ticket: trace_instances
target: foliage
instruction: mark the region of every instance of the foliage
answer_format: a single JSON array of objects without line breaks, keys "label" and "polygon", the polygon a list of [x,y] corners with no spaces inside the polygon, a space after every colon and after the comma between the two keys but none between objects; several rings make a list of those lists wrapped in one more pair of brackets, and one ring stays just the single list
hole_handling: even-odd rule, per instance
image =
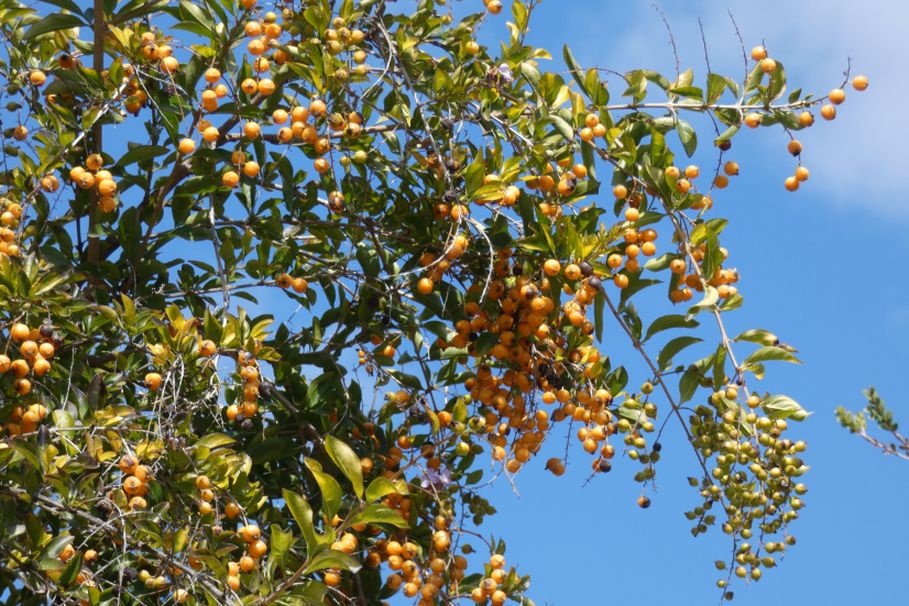
[{"label": "foliage", "polygon": [[[791,349],[765,329],[728,337],[722,317],[744,303],[713,206],[739,169],[726,155],[742,125],[782,127],[795,157],[802,152],[792,133],[813,124],[813,107],[829,120],[845,93],[818,98],[788,90],[783,65],[756,47],[743,82],[709,72],[699,86],[691,69],[669,77],[641,68],[622,74],[580,67],[567,46],[560,57],[569,70],[546,71],[550,53],[525,42],[535,2],[512,2],[508,39],[495,49],[476,42],[480,26],[503,9],[499,0],[487,0],[484,11],[462,16],[428,0],[406,9],[385,0],[309,0],[258,8],[253,0],[100,1],[88,8],[69,0],[47,0],[43,8],[2,0],[0,30],[5,39],[0,290],[3,333],[0,463],[0,593],[11,603],[377,604],[399,591],[425,605],[459,600],[526,603],[529,579],[506,565],[502,540],[485,540],[477,528],[495,508],[478,493],[482,485],[531,463],[551,433],[576,433],[596,475],[610,471],[616,453],[637,465],[643,508],[661,456],[660,436],[671,421],[692,443],[696,504],[686,515],[696,536],[718,525],[732,540],[727,576],[758,578],[794,540],[786,529],[802,506],[805,443],[786,437],[790,425],[808,414],[790,397],[755,390],[770,361],[799,362]],[[617,360],[602,348],[603,327],[614,321],[641,359]],[[711,137],[720,157],[713,170],[676,166]],[[785,186],[793,190],[809,177],[801,162]],[[714,134],[696,131],[690,115],[712,119]],[[553,457],[544,466],[560,476],[567,461]],[[638,309],[662,309],[648,319]]]},{"label": "foliage", "polygon": [[[873,386],[863,392],[868,403],[862,411],[854,413],[841,406],[836,409],[836,415],[838,422],[852,433],[856,433],[863,439],[882,451],[886,454],[909,460],[909,439],[899,433],[898,423],[894,421],[892,411],[887,408]],[[879,430],[890,435],[890,443],[869,434],[867,430],[867,418],[871,419]]]}]

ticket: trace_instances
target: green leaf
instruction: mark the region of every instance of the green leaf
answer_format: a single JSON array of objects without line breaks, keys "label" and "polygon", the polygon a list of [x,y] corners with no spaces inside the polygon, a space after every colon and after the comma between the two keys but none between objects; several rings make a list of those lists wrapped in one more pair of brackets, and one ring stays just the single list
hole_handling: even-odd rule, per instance
[{"label": "green leaf", "polygon": [[82,15],[82,11],[80,7],[72,0],[43,0],[45,3],[53,5],[69,11],[78,15]]},{"label": "green leaf", "polygon": [[528,21],[528,11],[524,3],[519,0],[514,0],[512,4],[512,14],[515,21],[515,25],[522,31],[526,29]]},{"label": "green leaf", "polygon": [[211,449],[232,444],[236,442],[236,440],[225,434],[219,433],[214,433],[201,438],[195,443],[195,447],[199,448],[200,447]]},{"label": "green leaf", "polygon": [[188,542],[190,530],[188,526],[183,526],[175,533],[173,541],[173,553],[180,553],[184,548]]},{"label": "green leaf", "polygon": [[167,153],[170,149],[162,146],[146,145],[133,147],[117,161],[117,166],[124,167],[134,163],[138,163]]},{"label": "green leaf", "polygon": [[767,104],[779,98],[785,93],[786,87],[786,78],[784,68],[782,63],[777,60],[775,69],[770,75],[770,81],[767,90]]},{"label": "green leaf", "polygon": [[395,494],[403,492],[392,481],[385,477],[379,476],[370,482],[365,491],[365,498],[367,502],[372,502],[391,494]]},{"label": "green leaf", "polygon": [[670,88],[667,92],[674,95],[682,96],[698,100],[702,100],[703,95],[703,91],[701,88],[692,86],[685,86],[683,87]]},{"label": "green leaf", "polygon": [[479,335],[475,343],[475,349],[476,353],[481,355],[489,352],[499,339],[498,335],[488,332],[484,332]]},{"label": "green leaf", "polygon": [[714,231],[704,224],[706,231],[705,235],[706,245],[706,251],[701,266],[701,271],[704,279],[709,281],[713,278],[716,271],[721,267],[723,259],[717,235]]},{"label": "green leaf", "polygon": [[679,400],[679,404],[685,403],[692,398],[700,383],[700,378],[698,372],[686,371],[679,380],[679,389],[680,395]]},{"label": "green leaf", "polygon": [[556,115],[550,115],[549,118],[550,122],[554,125],[556,129],[566,140],[571,141],[574,139],[574,131],[567,121]]},{"label": "green leaf", "polygon": [[352,524],[386,524],[395,526],[399,528],[409,528],[408,522],[402,518],[399,513],[385,505],[379,503],[375,503],[368,506],[361,512],[353,518]]},{"label": "green leaf", "polygon": [[57,581],[59,585],[66,587],[72,584],[76,579],[82,567],[83,556],[82,552],[77,552],[67,563],[65,567],[62,571],[58,580]]},{"label": "green leaf", "polygon": [[313,524],[313,512],[307,501],[300,495],[287,489],[282,489],[282,495],[292,515],[303,535],[309,554],[314,553],[317,549],[319,544],[319,540]]},{"label": "green leaf", "polygon": [[72,535],[59,535],[54,538],[46,545],[44,547],[38,557],[38,559],[46,558],[53,559],[60,561],[58,557],[67,544],[73,543],[74,538]]},{"label": "green leaf", "polygon": [[521,72],[529,82],[533,85],[537,84],[541,80],[541,75],[538,69],[533,65],[526,61],[521,63],[520,68]]},{"label": "green leaf", "polygon": [[573,78],[578,84],[581,90],[590,98],[591,94],[584,81],[584,73],[574,57],[568,45],[563,45],[563,57]]},{"label": "green leaf", "polygon": [[713,104],[718,101],[720,97],[721,97],[726,86],[726,81],[724,77],[714,73],[708,73],[707,97],[706,102],[708,104]]},{"label": "green leaf", "polygon": [[318,462],[313,459],[307,457],[303,461],[314,477],[320,488],[322,496],[322,506],[323,512],[328,519],[333,519],[340,507],[342,496],[341,487],[335,478],[330,475],[323,472],[322,467]]},{"label": "green leaf", "polygon": [[24,35],[23,40],[30,40],[40,35],[51,32],[70,28],[87,26],[80,18],[73,14],[59,13],[52,13],[38,22],[34,23]]},{"label": "green leaf", "polygon": [[666,253],[664,254],[647,260],[644,266],[644,269],[649,271],[658,272],[668,268],[672,260],[678,258],[678,255],[674,253]]},{"label": "green leaf", "polygon": [[744,360],[743,364],[746,365],[768,361],[785,361],[800,364],[801,362],[798,358],[785,348],[777,346],[765,346],[755,351]]},{"label": "green leaf", "polygon": [[596,294],[594,302],[594,319],[596,339],[599,341],[602,340],[602,336],[604,324],[605,306],[605,294],[601,291]]},{"label": "green leaf", "polygon": [[203,12],[198,3],[192,2],[188,0],[180,0],[180,5],[192,18],[212,34],[214,34],[214,24],[209,15],[207,15]]},{"label": "green leaf", "polygon": [[777,395],[764,398],[761,403],[761,407],[769,418],[780,419],[791,418],[796,421],[801,421],[807,418],[811,413],[807,411],[793,399],[784,395]]},{"label": "green leaf", "polygon": [[310,558],[309,563],[303,574],[305,575],[322,570],[329,569],[338,569],[356,573],[361,567],[359,563],[349,555],[339,551],[329,549],[322,551]]},{"label": "green leaf", "polygon": [[733,341],[746,341],[766,345],[772,345],[778,342],[779,340],[775,334],[763,329],[751,329],[745,331],[734,338]]},{"label": "green leaf", "polygon": [[687,156],[690,157],[694,154],[697,146],[697,138],[695,130],[687,121],[677,118],[675,126],[679,137]]},{"label": "green leaf", "polygon": [[703,299],[698,303],[689,308],[687,316],[688,318],[692,318],[702,311],[713,307],[719,299],[718,293],[716,288],[709,285],[705,287],[705,293]]},{"label": "green leaf", "polygon": [[285,530],[276,524],[270,526],[269,532],[270,552],[269,556],[271,560],[275,561],[277,566],[283,569],[285,559],[287,554],[294,543],[294,537],[292,532]]},{"label": "green leaf", "polygon": [[329,435],[325,437],[326,450],[331,458],[352,484],[357,497],[363,498],[363,484],[362,469],[359,458],[350,446],[333,436]]},{"label": "green leaf", "polygon": [[668,367],[671,363],[674,356],[684,349],[694,344],[702,341],[702,339],[691,336],[680,336],[669,341],[661,350],[657,359],[657,365],[662,370]]},{"label": "green leaf", "polygon": [[647,330],[643,341],[647,341],[651,337],[659,332],[669,329],[676,328],[695,328],[700,324],[695,320],[685,316],[676,314],[670,314],[658,318],[651,323]]},{"label": "green leaf", "polygon": [[715,140],[715,145],[719,146],[721,144],[726,141],[731,140],[733,136],[737,133],[740,127],[737,125],[731,125],[726,128]]},{"label": "green leaf", "polygon": [[644,289],[659,283],[661,282],[656,279],[647,279],[638,277],[632,274],[633,275],[629,275],[630,280],[628,286],[621,290],[619,307],[623,308],[628,300],[636,293]]}]

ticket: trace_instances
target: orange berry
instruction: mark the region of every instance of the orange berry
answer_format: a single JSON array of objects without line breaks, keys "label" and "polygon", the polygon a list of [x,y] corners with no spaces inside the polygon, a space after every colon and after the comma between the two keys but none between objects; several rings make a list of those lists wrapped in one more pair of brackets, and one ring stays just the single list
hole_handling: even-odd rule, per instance
[{"label": "orange berry", "polygon": [[195,149],[196,145],[192,139],[188,138],[184,138],[179,141],[178,148],[179,152],[184,155],[192,153]]},{"label": "orange berry", "polygon": [[259,527],[255,525],[250,524],[243,526],[240,530],[243,540],[249,543],[259,540],[261,536],[261,531]]},{"label": "orange berry", "polygon": [[31,332],[27,325],[20,323],[14,323],[10,330],[10,334],[11,338],[15,341],[21,342],[27,340],[30,336]]},{"label": "orange berry", "polygon": [[240,558],[239,562],[240,570],[245,573],[252,572],[256,567],[256,563],[254,559],[247,555],[245,555]]},{"label": "orange berry", "polygon": [[239,184],[240,176],[234,171],[226,171],[222,176],[222,182],[224,186],[232,188],[237,186],[238,182]]},{"label": "orange berry", "polygon": [[431,278],[424,277],[419,280],[417,286],[417,290],[420,294],[425,295],[431,294],[434,288],[434,284]]},{"label": "orange berry", "polygon": [[261,131],[258,123],[252,121],[248,121],[244,126],[243,131],[245,136],[251,139],[254,139],[258,137]]},{"label": "orange berry", "polygon": [[543,270],[545,274],[550,277],[553,277],[559,274],[561,270],[561,265],[558,260],[554,259],[549,259],[544,262]]},{"label": "orange berry", "polygon": [[163,379],[159,373],[151,372],[145,375],[145,383],[149,390],[154,391],[158,389],[162,383]]},{"label": "orange berry", "polygon": [[857,75],[852,79],[851,83],[853,88],[857,91],[862,91],[866,90],[869,84],[869,81],[867,77],[863,75]]},{"label": "orange berry", "polygon": [[307,291],[308,287],[308,281],[304,278],[298,277],[293,279],[292,283],[292,287],[295,292],[301,294]]}]

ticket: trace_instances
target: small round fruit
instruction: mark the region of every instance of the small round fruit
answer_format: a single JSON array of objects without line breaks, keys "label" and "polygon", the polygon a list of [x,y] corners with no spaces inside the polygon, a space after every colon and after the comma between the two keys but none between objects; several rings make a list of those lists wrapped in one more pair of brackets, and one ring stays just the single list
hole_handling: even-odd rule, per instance
[{"label": "small round fruit", "polygon": [[240,179],[239,174],[234,171],[226,171],[222,176],[222,181],[223,185],[227,187],[232,188],[236,187]]},{"label": "small round fruit", "polygon": [[188,138],[184,138],[180,140],[178,147],[179,152],[184,155],[192,153],[195,149],[196,145],[192,139]]},{"label": "small round fruit", "polygon": [[845,92],[842,88],[837,88],[830,91],[828,97],[831,103],[835,105],[838,105],[844,102],[846,97]]},{"label": "small round fruit", "polygon": [[29,339],[31,332],[27,325],[20,323],[14,323],[10,330],[10,335],[13,340],[18,342],[22,342]]},{"label": "small round fruit", "polygon": [[863,75],[857,75],[852,79],[851,83],[854,90],[858,91],[862,91],[866,90],[869,84],[869,81],[867,77]]},{"label": "small round fruit", "polygon": [[199,346],[199,354],[205,357],[209,357],[213,355],[217,352],[217,345],[213,341],[209,340],[203,340]]},{"label": "small round fruit", "polygon": [[238,504],[231,501],[226,504],[224,508],[225,515],[229,519],[233,519],[237,518],[241,514],[241,510]]},{"label": "small round fruit", "polygon": [[307,291],[308,287],[308,281],[304,278],[298,277],[293,279],[292,284],[292,288],[296,293],[301,294]]},{"label": "small round fruit", "polygon": [[767,57],[767,52],[764,46],[759,45],[752,48],[751,52],[751,56],[753,60],[757,61],[761,61]]},{"label": "small round fruit", "polygon": [[161,385],[163,380],[162,376],[158,373],[154,372],[150,372],[145,375],[145,384],[150,391],[156,391]]},{"label": "small round fruit", "polygon": [[417,290],[420,294],[425,295],[431,294],[434,288],[434,284],[431,278],[425,277],[419,280],[417,284]]},{"label": "small round fruit", "polygon": [[256,562],[250,555],[245,555],[240,558],[239,562],[240,570],[245,573],[252,572],[256,567]]},{"label": "small round fruit", "polygon": [[268,547],[266,542],[260,539],[250,544],[248,548],[249,553],[253,558],[258,559],[265,555],[268,551]]},{"label": "small round fruit", "polygon": [[261,535],[261,531],[259,527],[255,525],[248,524],[242,527],[241,532],[242,537],[247,543],[251,543],[260,539]]}]

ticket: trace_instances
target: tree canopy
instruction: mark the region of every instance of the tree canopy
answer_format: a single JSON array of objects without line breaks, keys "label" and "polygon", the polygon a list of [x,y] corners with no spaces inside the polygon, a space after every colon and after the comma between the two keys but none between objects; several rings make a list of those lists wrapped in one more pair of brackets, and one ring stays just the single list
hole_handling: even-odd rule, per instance
[{"label": "tree canopy", "polygon": [[[793,349],[766,329],[728,334],[722,318],[744,304],[733,254],[723,246],[722,205],[739,169],[730,152],[740,129],[770,127],[785,135],[796,167],[782,185],[793,192],[808,178],[796,132],[834,116],[851,76],[821,98],[788,88],[783,64],[760,46],[743,52],[743,77],[636,69],[622,73],[579,65],[566,45],[556,57],[526,41],[536,0],[487,1],[467,15],[441,1],[309,0],[260,4],[253,0],[96,0],[91,8],[70,0],[44,0],[45,7],[7,0],[0,2],[3,156],[0,171],[0,424],[0,596],[14,604],[378,604],[399,592],[421,604],[532,602],[528,575],[507,564],[503,540],[489,540],[481,525],[495,510],[479,489],[534,464],[561,476],[567,457],[536,457],[546,439],[574,441],[595,482],[617,464],[634,466],[645,509],[661,456],[662,432],[681,432],[691,444],[692,502],[685,514],[694,536],[718,529],[732,544],[718,548],[719,589],[729,599],[734,578],[758,580],[795,541],[788,529],[802,506],[805,443],[790,430],[808,414],[793,398],[757,387],[771,362],[798,362]],[[479,44],[478,31],[489,19],[506,21],[510,35],[496,47]],[[620,360],[602,340],[605,326],[624,334],[634,356]],[[714,147],[717,162],[703,169],[686,160],[700,147]]]}]

